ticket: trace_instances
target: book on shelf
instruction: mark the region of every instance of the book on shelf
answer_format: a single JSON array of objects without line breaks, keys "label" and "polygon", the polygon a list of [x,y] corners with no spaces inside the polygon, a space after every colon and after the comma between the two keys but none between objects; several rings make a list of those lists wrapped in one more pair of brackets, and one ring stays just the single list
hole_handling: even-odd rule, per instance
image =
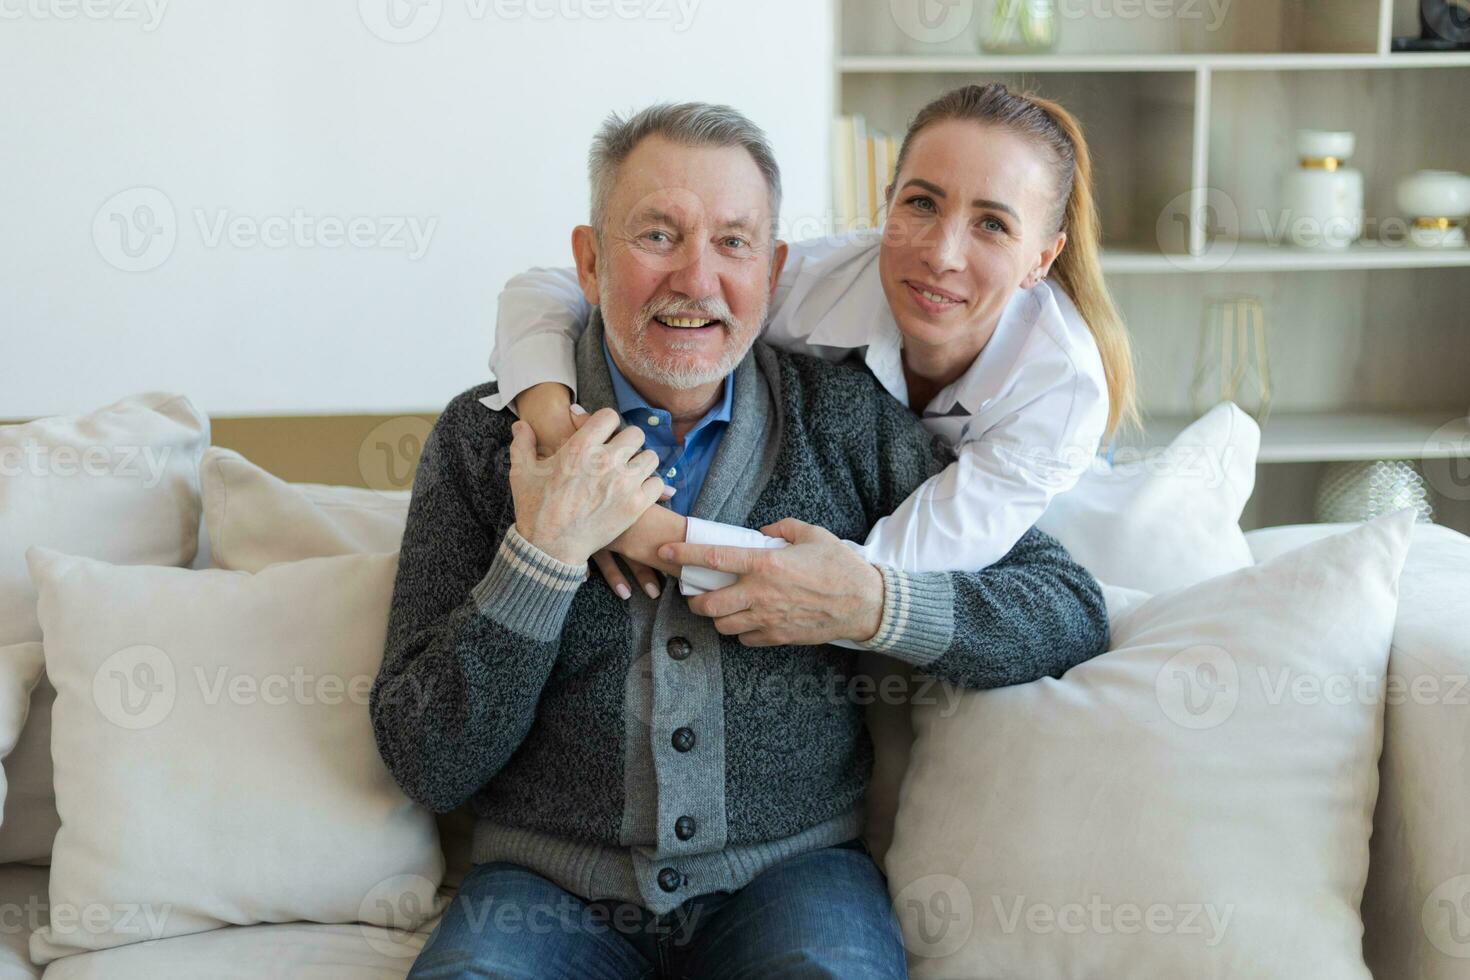
[{"label": "book on shelf", "polygon": [[838,116],[833,125],[833,194],[835,231],[842,232],[856,229],[878,227],[884,201],[884,190],[891,179],[899,148],[896,136],[869,127],[861,114]]}]

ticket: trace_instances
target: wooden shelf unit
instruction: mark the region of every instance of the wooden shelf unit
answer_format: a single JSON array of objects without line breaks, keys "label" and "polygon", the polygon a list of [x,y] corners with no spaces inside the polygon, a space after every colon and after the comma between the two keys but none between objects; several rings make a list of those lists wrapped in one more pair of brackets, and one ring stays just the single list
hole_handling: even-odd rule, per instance
[{"label": "wooden shelf unit", "polygon": [[[1048,55],[998,56],[979,53],[979,18],[960,29],[898,23],[904,5],[882,0],[838,0],[834,114],[861,113],[873,127],[901,135],[916,109],[955,85],[996,81],[1059,99],[1081,119],[1092,147],[1104,234],[1104,270],[1133,335],[1150,440],[1183,427],[1190,417],[1189,387],[1206,303],[1224,296],[1257,296],[1265,306],[1274,401],[1259,462],[1278,465],[1256,494],[1278,494],[1280,506],[1254,498],[1248,514],[1270,523],[1310,520],[1311,485],[1327,462],[1380,458],[1423,458],[1425,440],[1449,419],[1470,415],[1470,248],[1426,249],[1404,244],[1393,189],[1400,178],[1418,169],[1470,170],[1470,131],[1464,94],[1470,90],[1470,53],[1390,53],[1392,36],[1417,32],[1417,0],[1244,0],[1227,6],[1218,25],[1124,17],[1122,12],[1148,7],[1124,0],[1064,4],[1057,49]],[[1295,132],[1301,128],[1348,129],[1357,133],[1357,151],[1348,163],[1364,172],[1366,235],[1347,250],[1321,250],[1284,245],[1279,180],[1295,163]],[[1470,501],[1440,500],[1441,521],[1470,533]],[[979,7],[956,3],[945,14]]]}]

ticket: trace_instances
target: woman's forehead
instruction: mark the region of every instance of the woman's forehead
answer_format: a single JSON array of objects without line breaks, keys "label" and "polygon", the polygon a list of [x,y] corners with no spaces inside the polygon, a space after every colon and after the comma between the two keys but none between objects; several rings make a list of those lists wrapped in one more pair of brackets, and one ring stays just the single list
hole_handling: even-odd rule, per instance
[{"label": "woman's forehead", "polygon": [[972,191],[991,191],[1002,186],[1018,193],[1039,179],[1044,187],[1050,175],[1045,152],[1031,141],[1003,127],[966,120],[945,120],[927,127],[914,138],[905,160],[904,178],[919,177],[961,197]]}]

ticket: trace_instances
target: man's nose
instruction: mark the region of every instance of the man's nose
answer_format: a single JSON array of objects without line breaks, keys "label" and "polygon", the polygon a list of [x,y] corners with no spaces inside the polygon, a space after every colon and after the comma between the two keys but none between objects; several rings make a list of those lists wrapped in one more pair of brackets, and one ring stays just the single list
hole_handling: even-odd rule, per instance
[{"label": "man's nose", "polygon": [[669,286],[676,291],[695,300],[718,294],[718,278],[708,242],[696,241],[691,243],[681,256],[683,262],[669,275]]}]

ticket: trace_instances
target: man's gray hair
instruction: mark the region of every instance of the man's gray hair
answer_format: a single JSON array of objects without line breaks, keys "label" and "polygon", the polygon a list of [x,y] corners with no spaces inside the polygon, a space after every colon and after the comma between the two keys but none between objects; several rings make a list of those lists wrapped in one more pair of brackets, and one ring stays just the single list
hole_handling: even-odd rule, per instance
[{"label": "man's gray hair", "polygon": [[614,113],[610,114],[593,140],[589,156],[589,173],[591,189],[591,224],[600,238],[619,167],[645,137],[657,135],[679,144],[694,147],[743,147],[750,155],[767,182],[770,206],[772,239],[776,239],[781,199],[780,172],[765,133],[741,113],[729,106],[694,102],[676,104],[662,103],[648,107],[625,119]]}]

